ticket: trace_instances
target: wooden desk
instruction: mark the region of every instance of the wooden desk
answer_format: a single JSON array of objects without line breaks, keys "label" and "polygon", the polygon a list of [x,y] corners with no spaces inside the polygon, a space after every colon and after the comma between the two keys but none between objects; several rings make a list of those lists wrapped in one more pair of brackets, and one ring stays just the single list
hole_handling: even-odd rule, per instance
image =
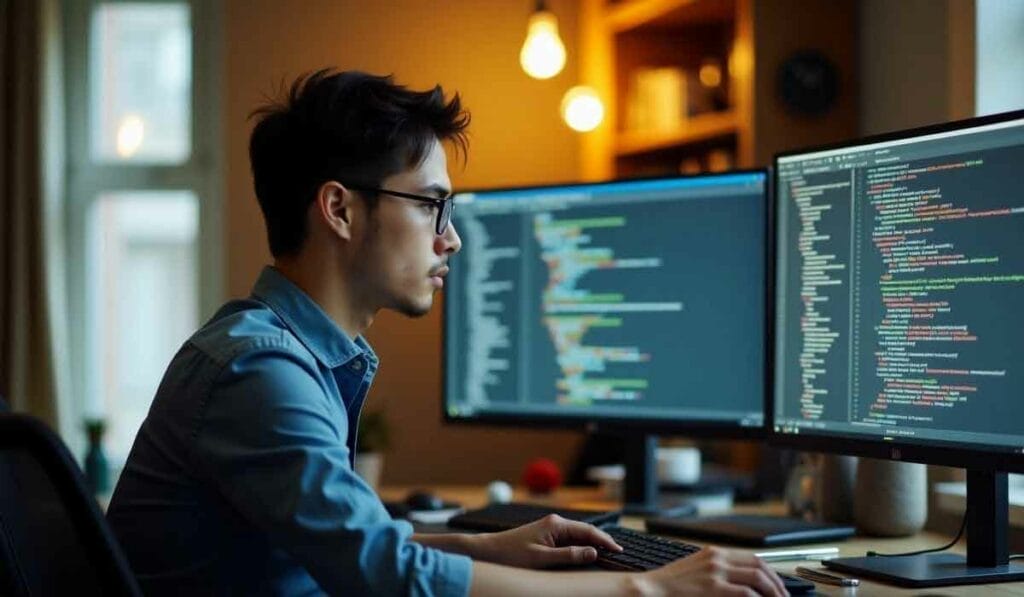
[{"label": "wooden desk", "polygon": [[[1003,583],[987,585],[971,585],[925,589],[904,589],[861,578],[861,585],[856,588],[843,588],[818,584],[817,594],[848,597],[870,597],[886,595],[928,595],[961,596],[988,595],[1007,596],[1011,595],[1024,596],[1024,583]],[[948,542],[949,537],[929,532],[924,532],[908,538],[891,539],[864,537],[857,537],[833,544],[840,548],[840,556],[863,556],[869,549],[884,552],[904,552],[940,546]],[[536,498],[517,488],[514,497],[515,501],[529,501],[567,507],[602,509],[613,509],[619,506],[607,500],[598,490],[590,488],[563,488],[550,497]],[[486,504],[486,490],[480,486],[443,486],[429,489],[447,501],[456,501],[468,508],[477,508]],[[781,502],[761,505],[739,505],[734,510],[739,513],[781,514],[785,511]],[[380,490],[381,499],[397,501],[403,499],[410,490],[424,488],[402,487],[387,487]],[[820,567],[819,562],[778,562],[771,565],[779,571],[792,574],[797,565]],[[643,520],[635,517],[622,517],[622,526],[643,530]],[[964,553],[964,546],[962,542],[950,551]],[[703,541],[683,539],[690,543],[705,545]],[[736,547],[740,550],[755,551],[751,549]]]}]

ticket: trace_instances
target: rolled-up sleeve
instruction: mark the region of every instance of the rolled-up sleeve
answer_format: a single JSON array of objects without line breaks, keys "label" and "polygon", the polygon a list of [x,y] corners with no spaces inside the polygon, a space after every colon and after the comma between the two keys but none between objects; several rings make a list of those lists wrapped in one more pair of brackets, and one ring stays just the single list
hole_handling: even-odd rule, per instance
[{"label": "rolled-up sleeve", "polygon": [[248,523],[265,532],[272,542],[304,566],[325,591],[332,593],[398,595],[467,595],[472,570],[469,558],[428,548],[411,541],[412,527],[407,523],[392,520],[373,491],[352,470],[346,441],[349,431],[343,405],[335,404],[314,362],[308,362],[285,346],[264,339],[263,345],[227,362],[218,376],[201,411],[192,448],[196,464],[222,496]]}]

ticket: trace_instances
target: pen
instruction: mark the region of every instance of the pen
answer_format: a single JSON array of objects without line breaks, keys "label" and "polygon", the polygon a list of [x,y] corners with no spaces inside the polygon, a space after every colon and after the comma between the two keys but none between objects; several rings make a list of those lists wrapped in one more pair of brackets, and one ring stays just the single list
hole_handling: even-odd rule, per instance
[{"label": "pen", "polygon": [[820,560],[838,556],[838,547],[824,547],[822,548],[810,548],[786,550],[775,550],[755,553],[756,556],[767,562],[793,561],[810,560]]},{"label": "pen", "polygon": [[795,570],[798,575],[808,580],[815,582],[843,587],[855,587],[859,585],[859,579],[843,577],[819,570],[816,570],[800,566],[797,566]]}]

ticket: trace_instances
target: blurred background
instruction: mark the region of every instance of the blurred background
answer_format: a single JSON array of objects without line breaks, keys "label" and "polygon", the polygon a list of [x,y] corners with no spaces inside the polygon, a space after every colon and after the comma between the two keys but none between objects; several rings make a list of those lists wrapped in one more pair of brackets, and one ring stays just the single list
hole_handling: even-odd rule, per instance
[{"label": "blurred background", "polygon": [[[166,366],[182,342],[227,299],[247,295],[261,267],[269,261],[262,219],[253,193],[247,155],[251,111],[303,73],[326,66],[392,75],[404,85],[458,91],[472,114],[469,161],[449,161],[456,190],[766,166],[777,151],[1024,107],[1024,3],[1017,0],[468,0],[296,0],[162,0],[156,1],[0,0],[0,310],[0,392],[15,408],[48,419],[80,458],[87,454],[86,422],[103,428],[103,445],[114,477],[124,461]],[[570,469],[584,437],[581,432],[443,426],[441,419],[441,313],[438,308],[416,321],[382,312],[367,336],[382,360],[367,408],[386,429],[385,484],[480,483],[498,478],[516,481],[526,461],[543,455]],[[763,457],[754,445],[721,443],[706,452],[726,465],[750,471]]]}]

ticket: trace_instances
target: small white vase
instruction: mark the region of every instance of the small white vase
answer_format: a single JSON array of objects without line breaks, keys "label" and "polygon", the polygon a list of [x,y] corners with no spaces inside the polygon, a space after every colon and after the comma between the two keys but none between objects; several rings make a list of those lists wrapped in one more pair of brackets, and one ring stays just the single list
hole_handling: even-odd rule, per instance
[{"label": "small white vase", "polygon": [[861,458],[857,468],[854,501],[854,518],[858,530],[868,535],[896,537],[913,535],[923,527],[927,517],[927,471],[925,465],[911,463]]},{"label": "small white vase", "polygon": [[820,520],[830,523],[847,524],[853,522],[853,504],[857,465],[857,458],[850,456],[827,454],[822,457],[817,494],[817,514]]},{"label": "small white vase", "polygon": [[355,471],[369,486],[375,490],[379,488],[384,463],[383,454],[371,452],[357,454],[355,458]]}]

